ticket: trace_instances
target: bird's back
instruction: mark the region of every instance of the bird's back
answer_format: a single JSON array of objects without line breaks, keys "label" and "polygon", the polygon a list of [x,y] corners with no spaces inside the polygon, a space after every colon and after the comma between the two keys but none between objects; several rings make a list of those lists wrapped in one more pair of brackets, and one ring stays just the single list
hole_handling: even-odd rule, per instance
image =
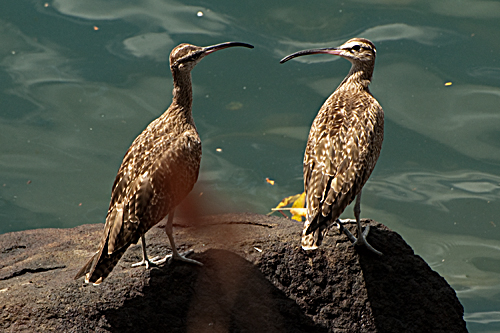
[{"label": "bird's back", "polygon": [[[182,130],[169,128],[161,124],[161,117],[153,122],[136,138],[126,154],[115,180],[112,191],[112,195],[107,217],[107,224],[111,223],[118,236],[114,237],[111,231],[110,244],[116,243],[113,250],[130,241],[134,243],[149,229],[164,218],[170,210],[179,204],[192,189],[197,180],[201,158],[201,142],[194,126],[184,126]],[[123,221],[126,225],[120,227],[120,221],[112,221],[114,209],[120,209],[123,205]]]},{"label": "bird's back", "polygon": [[[307,214],[307,220],[304,229],[308,233],[316,231],[322,232],[328,228],[330,223],[335,221],[361,190],[373,170],[381,149],[383,137],[383,125],[384,121],[382,108],[368,90],[350,85],[344,81],[339,87],[327,100],[318,113],[312,125],[309,135],[303,162],[304,176],[304,187],[306,192]],[[318,239],[316,236],[309,239]]]},{"label": "bird's back", "polygon": [[192,189],[197,180],[201,158],[201,142],[194,124],[173,124],[167,113],[152,122],[134,141],[128,150],[118,172],[113,185],[111,199],[106,219],[105,229],[103,234],[99,251],[76,276],[78,277],[90,272],[89,282],[95,282],[99,277],[105,278],[129,246],[138,242],[141,236],[166,216],[173,208],[179,204]]}]

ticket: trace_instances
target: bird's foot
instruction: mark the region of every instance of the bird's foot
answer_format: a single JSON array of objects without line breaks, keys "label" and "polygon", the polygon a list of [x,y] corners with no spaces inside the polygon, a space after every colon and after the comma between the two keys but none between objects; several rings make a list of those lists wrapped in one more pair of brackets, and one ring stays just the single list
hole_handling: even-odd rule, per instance
[{"label": "bird's foot", "polygon": [[345,222],[346,223],[349,223],[353,221],[356,222],[355,220],[346,219],[340,220],[342,219],[337,219],[338,228],[341,233],[343,232],[349,239],[352,243],[353,243],[357,242],[357,240],[348,229],[344,227]]},{"label": "bird's foot", "polygon": [[377,250],[371,246],[368,242],[366,238],[369,232],[370,228],[370,225],[366,226],[362,233],[357,238],[354,236],[352,234],[348,229],[343,226],[344,223],[353,221],[356,222],[355,220],[342,220],[338,219],[339,230],[345,234],[353,244],[354,246],[358,245],[359,246],[363,245],[369,250],[377,254],[378,255],[383,255],[383,253]]},{"label": "bird's foot", "polygon": [[366,226],[364,230],[361,235],[359,235],[355,242],[354,241],[353,245],[359,245],[359,246],[363,245],[369,250],[377,254],[378,255],[383,255],[383,253],[377,250],[371,246],[368,242],[366,238],[370,229],[370,226]]},{"label": "bird's foot", "polygon": [[[173,254],[166,255],[164,258],[158,260],[152,261],[155,265],[159,265],[168,262],[166,261],[177,260],[187,262],[192,264],[196,264],[202,266],[204,265],[200,262],[192,259],[190,259],[186,257],[194,252],[193,250],[189,250],[185,252],[181,254],[180,254],[176,252]],[[157,256],[155,259],[158,258]]]},{"label": "bird's foot", "polygon": [[198,266],[203,266],[203,263],[199,262],[199,261],[187,258],[185,257],[188,255],[194,252],[193,250],[188,250],[190,251],[185,252],[182,254],[178,254],[173,256],[172,259],[174,260],[178,260],[193,264],[200,265]]},{"label": "bird's foot", "polygon": [[133,267],[145,266],[147,270],[148,269],[151,267],[156,267],[157,265],[156,261],[161,257],[158,256],[151,259],[143,258],[143,260],[134,264],[130,265]]}]

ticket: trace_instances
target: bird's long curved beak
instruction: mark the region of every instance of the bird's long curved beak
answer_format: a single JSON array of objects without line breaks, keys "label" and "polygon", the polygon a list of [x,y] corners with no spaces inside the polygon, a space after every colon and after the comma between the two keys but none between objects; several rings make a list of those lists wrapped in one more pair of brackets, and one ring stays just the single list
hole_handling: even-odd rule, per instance
[{"label": "bird's long curved beak", "polygon": [[287,61],[300,56],[312,54],[325,54],[340,55],[342,50],[338,48],[323,48],[319,49],[312,49],[299,51],[289,55],[280,60],[280,64],[287,62]]},{"label": "bird's long curved beak", "polygon": [[211,46],[205,47],[202,52],[206,55],[214,52],[219,50],[231,47],[237,47],[237,46],[241,47],[254,48],[254,46],[250,44],[241,42],[227,42],[219,44],[218,44]]}]

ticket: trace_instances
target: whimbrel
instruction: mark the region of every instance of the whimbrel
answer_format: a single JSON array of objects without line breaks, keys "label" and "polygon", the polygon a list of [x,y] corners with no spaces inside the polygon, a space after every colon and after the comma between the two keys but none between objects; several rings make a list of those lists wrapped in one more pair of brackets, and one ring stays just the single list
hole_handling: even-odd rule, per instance
[{"label": "whimbrel", "polygon": [[[311,127],[303,160],[304,185],[306,196],[307,216],[302,235],[302,247],[306,250],[316,249],[321,243],[330,226],[336,222],[355,245],[364,245],[373,252],[382,254],[368,243],[366,239],[369,229],[368,225],[363,232],[360,220],[360,201],[362,188],[373,171],[381,150],[383,138],[384,116],[383,109],[368,89],[374,68],[376,53],[375,45],[370,41],[362,38],[354,38],[335,48],[312,49],[296,52],[282,59],[281,64],[295,57],[312,54],[329,54],[341,56],[353,63],[348,74],[329,98],[324,102]],[[354,214],[356,219],[358,238],[356,238],[343,226],[339,216],[355,198]]]},{"label": "whimbrel", "polygon": [[[175,208],[192,189],[198,178],[202,150],[201,143],[192,115],[192,94],[191,71],[200,60],[209,54],[225,48],[238,46],[253,48],[249,43],[229,42],[208,47],[201,47],[188,44],[181,44],[174,48],[170,55],[170,66],[173,77],[173,99],[169,108],[158,118],[151,122],[143,132],[135,139],[125,155],[112,187],[112,193],[104,230],[99,250],[76,275],[76,279],[86,274],[85,282],[99,284],[107,277],[129,246],[137,243],[141,238],[143,260],[133,266],[145,265],[147,269],[152,264],[161,264],[170,258],[201,265],[198,261],[186,258],[187,253],[178,254],[172,232],[172,225]],[[148,259],[144,234],[152,227],[167,218],[165,230],[171,244],[172,254],[162,259]]]}]

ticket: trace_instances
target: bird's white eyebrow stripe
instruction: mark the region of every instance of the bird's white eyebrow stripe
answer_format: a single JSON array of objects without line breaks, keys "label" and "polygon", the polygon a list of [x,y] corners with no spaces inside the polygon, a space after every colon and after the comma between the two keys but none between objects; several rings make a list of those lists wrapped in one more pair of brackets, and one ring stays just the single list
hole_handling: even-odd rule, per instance
[{"label": "bird's white eyebrow stripe", "polygon": [[348,44],[343,45],[346,47],[344,48],[351,48],[356,45],[360,45],[360,43],[356,42],[352,42]]},{"label": "bird's white eyebrow stripe", "polygon": [[345,45],[345,48],[349,48],[349,49],[355,46],[359,46],[364,49],[367,50],[372,50],[372,48],[361,43],[357,42],[352,42],[350,43]]}]

